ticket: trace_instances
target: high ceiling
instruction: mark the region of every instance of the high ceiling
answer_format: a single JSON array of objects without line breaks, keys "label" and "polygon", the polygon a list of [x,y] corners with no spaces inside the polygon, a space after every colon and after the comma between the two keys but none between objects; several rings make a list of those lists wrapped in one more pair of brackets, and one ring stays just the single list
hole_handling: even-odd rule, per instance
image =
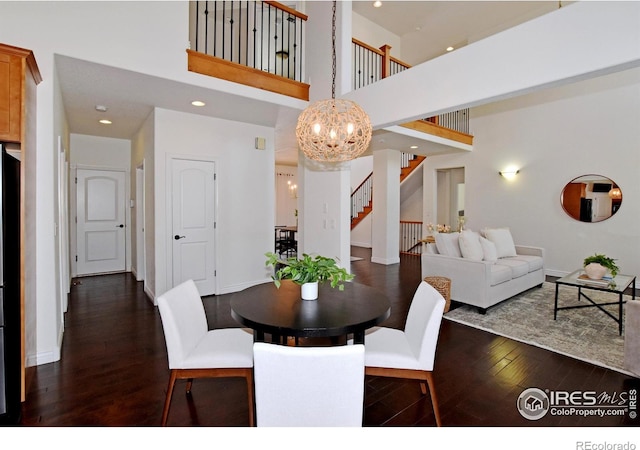
[{"label": "high ceiling", "polygon": [[[446,48],[450,46],[457,48],[517,25],[558,8],[562,4],[557,1],[403,1],[384,0],[379,8],[373,7],[373,1],[353,1],[353,12],[363,17],[402,38],[402,60],[413,65],[429,60],[446,53]],[[565,1],[562,5],[569,3]]]},{"label": "high ceiling", "polygon": [[[295,121],[296,111],[220,92],[66,57],[56,56],[56,62],[70,133],[129,139],[140,128],[154,107],[224,118],[276,127],[277,141],[276,162],[294,164],[298,161],[295,140],[282,124]],[[558,7],[557,2],[463,1],[424,2],[420,1],[387,1],[379,8],[374,8],[371,1],[353,1],[354,12],[402,37],[403,60],[414,65],[442,54],[447,46],[470,42],[530,19]],[[103,114],[96,110],[96,105],[108,106],[114,124],[106,126],[97,123]],[[400,137],[381,131],[387,135],[375,141],[386,146]],[[207,101],[207,107],[196,110],[190,103],[195,97]]]}]

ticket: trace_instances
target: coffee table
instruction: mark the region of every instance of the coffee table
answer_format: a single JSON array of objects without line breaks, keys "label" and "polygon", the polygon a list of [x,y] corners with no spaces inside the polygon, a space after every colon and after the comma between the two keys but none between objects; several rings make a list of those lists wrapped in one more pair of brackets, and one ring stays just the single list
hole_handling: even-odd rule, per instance
[{"label": "coffee table", "polygon": [[[556,320],[558,311],[561,310],[592,307],[596,307],[618,323],[620,336],[622,335],[623,319],[623,293],[627,288],[632,287],[632,299],[635,299],[635,290],[636,276],[624,275],[619,274],[612,279],[594,280],[587,279],[583,269],[579,269],[566,276],[555,280],[556,286],[555,292],[554,315],[554,320]],[[578,288],[578,302],[583,298],[587,300],[590,304],[584,304],[560,307],[558,307],[559,285],[569,286]],[[597,303],[584,293],[583,289],[595,290],[617,294],[618,298],[616,302]],[[616,317],[610,312],[602,307],[607,305],[618,305],[618,317]]]}]

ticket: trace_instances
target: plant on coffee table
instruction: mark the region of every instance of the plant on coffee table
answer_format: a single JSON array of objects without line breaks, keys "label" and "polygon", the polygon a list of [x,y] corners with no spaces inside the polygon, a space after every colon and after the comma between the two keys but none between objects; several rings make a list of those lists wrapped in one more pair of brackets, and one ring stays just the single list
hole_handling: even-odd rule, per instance
[{"label": "plant on coffee table", "polygon": [[592,263],[599,264],[604,267],[610,272],[612,277],[615,277],[619,271],[619,268],[615,262],[615,259],[608,257],[603,254],[595,254],[584,259],[583,268]]}]

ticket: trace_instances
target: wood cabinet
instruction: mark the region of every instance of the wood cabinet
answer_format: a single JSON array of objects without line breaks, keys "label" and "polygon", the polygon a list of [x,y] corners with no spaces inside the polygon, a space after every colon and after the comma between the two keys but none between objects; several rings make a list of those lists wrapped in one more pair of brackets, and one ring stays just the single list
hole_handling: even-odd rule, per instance
[{"label": "wood cabinet", "polygon": [[[37,85],[41,79],[32,51],[6,45],[0,43],[0,142],[6,142],[21,143],[24,139],[23,133],[26,128],[27,115],[32,112],[27,109],[30,94],[33,86]],[[31,113],[35,114],[35,110]]]},{"label": "wood cabinet", "polygon": [[[36,108],[36,87],[42,80],[34,55],[32,51],[0,43],[0,142],[5,143],[8,149],[19,152],[20,166],[20,301],[21,323],[21,396],[23,402],[26,397],[26,324],[35,325],[35,295],[26,296],[26,290],[32,286],[33,280],[27,280],[25,276],[26,268],[35,269],[35,248],[34,239],[26,239],[27,231],[30,236],[35,236],[35,176]],[[35,334],[35,328],[29,332]]]}]

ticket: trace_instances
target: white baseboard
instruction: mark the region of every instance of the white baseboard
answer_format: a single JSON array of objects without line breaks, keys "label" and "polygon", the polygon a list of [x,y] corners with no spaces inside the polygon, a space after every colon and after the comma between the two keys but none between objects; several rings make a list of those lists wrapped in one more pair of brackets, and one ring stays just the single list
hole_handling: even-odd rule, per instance
[{"label": "white baseboard", "polygon": [[252,281],[238,284],[226,286],[219,289],[218,295],[220,295],[238,292],[245,289],[256,285],[261,284],[268,282],[272,282],[271,278],[267,277],[265,279]]},{"label": "white baseboard", "polygon": [[399,264],[400,260],[399,255],[398,257],[389,259],[374,257],[371,258],[371,262],[386,265]]},{"label": "white baseboard", "polygon": [[372,244],[369,242],[359,242],[351,241],[350,245],[352,246],[366,248],[372,248]]}]

